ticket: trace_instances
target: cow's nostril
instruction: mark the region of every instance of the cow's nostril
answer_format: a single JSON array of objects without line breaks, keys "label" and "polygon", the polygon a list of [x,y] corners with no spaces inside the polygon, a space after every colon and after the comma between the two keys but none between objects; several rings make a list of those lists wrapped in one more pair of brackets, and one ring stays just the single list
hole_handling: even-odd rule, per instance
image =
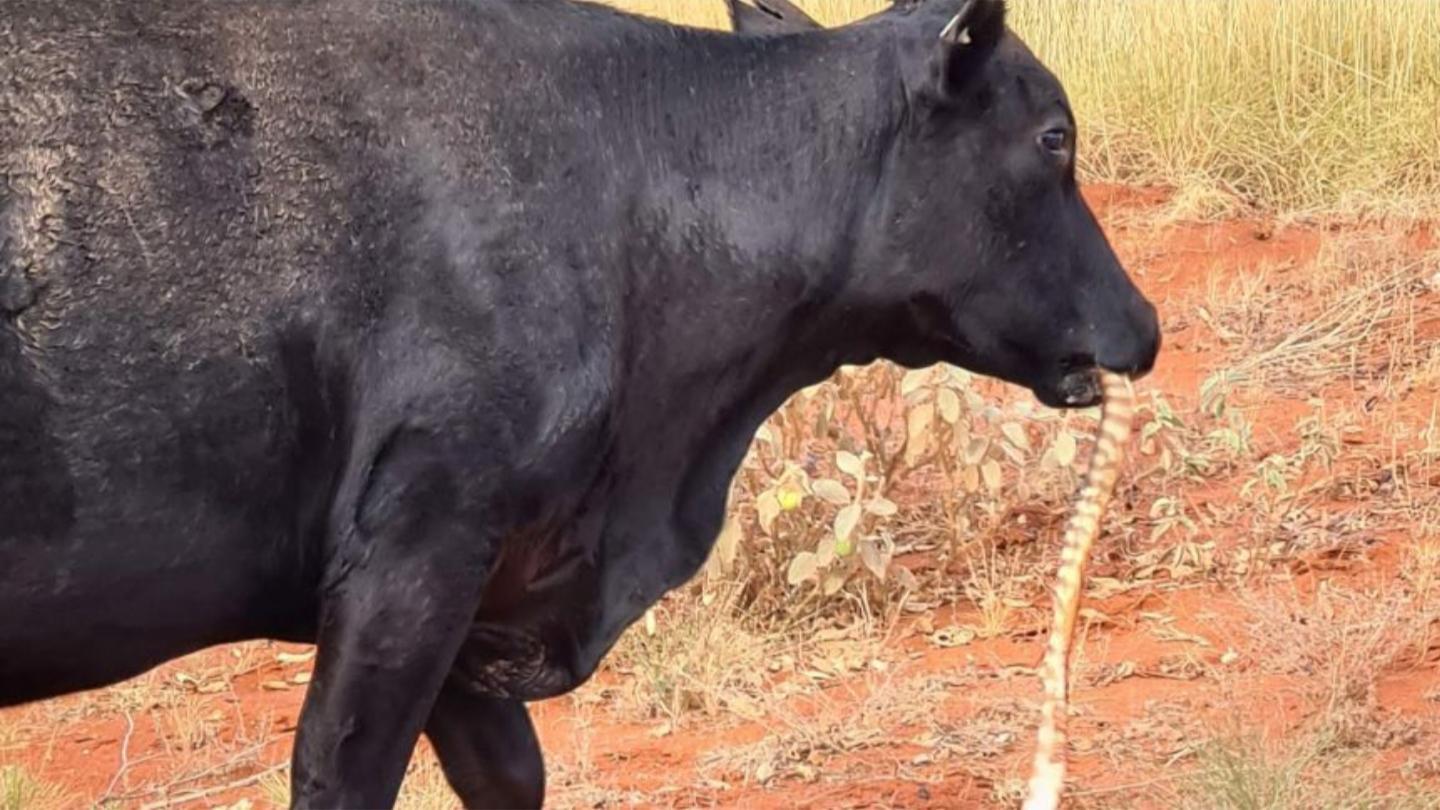
[{"label": "cow's nostril", "polygon": [[1086,353],[1073,353],[1062,358],[1060,362],[1060,368],[1063,373],[1068,374],[1077,371],[1082,371],[1094,369],[1097,365],[1096,359],[1094,355]]}]

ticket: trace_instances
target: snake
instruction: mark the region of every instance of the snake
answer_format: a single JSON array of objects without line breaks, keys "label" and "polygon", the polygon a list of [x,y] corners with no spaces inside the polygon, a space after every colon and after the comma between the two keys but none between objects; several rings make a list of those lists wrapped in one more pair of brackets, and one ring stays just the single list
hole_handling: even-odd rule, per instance
[{"label": "snake", "polygon": [[1065,529],[1054,594],[1052,623],[1044,657],[1039,672],[1044,694],[1028,796],[1022,810],[1055,810],[1059,805],[1066,773],[1066,719],[1068,711],[1069,662],[1084,583],[1085,567],[1100,529],[1105,510],[1112,497],[1131,431],[1134,412],[1134,394],[1130,379],[1122,375],[1103,371],[1099,373],[1102,396],[1102,413],[1094,451],[1088,463],[1085,479]]}]

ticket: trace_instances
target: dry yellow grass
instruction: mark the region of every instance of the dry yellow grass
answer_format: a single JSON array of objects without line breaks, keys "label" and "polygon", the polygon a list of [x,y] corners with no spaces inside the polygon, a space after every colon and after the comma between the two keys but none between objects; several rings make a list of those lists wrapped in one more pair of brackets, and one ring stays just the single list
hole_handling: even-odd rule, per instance
[{"label": "dry yellow grass", "polygon": [[1108,180],[1192,184],[1278,211],[1435,210],[1440,197],[1440,153],[1433,147],[1440,107],[1440,3],[1424,0],[1076,0],[1062,3],[1016,0],[1014,25],[1065,81],[1089,136],[1085,167],[1090,176]]},{"label": "dry yellow grass", "polygon": [[1239,359],[1220,373],[1227,386],[1261,386],[1270,391],[1314,390],[1340,380],[1357,386],[1381,382],[1388,391],[1413,386],[1412,375],[1422,371],[1431,357],[1431,345],[1420,337],[1422,330],[1433,329],[1439,317],[1425,306],[1421,298],[1440,269],[1440,253],[1414,251],[1402,237],[1366,235],[1327,240],[1315,261],[1302,273],[1269,273],[1239,274],[1225,284],[1213,283],[1208,299],[1196,314]]},{"label": "dry yellow grass", "polygon": [[613,6],[629,12],[656,17],[682,24],[717,29],[727,29],[729,25],[725,4],[722,0],[707,2],[699,0],[605,0],[605,4]]},{"label": "dry yellow grass", "polygon": [[[728,30],[729,24],[724,0],[596,0],[635,13],[657,17],[681,24]],[[824,25],[838,25],[872,13],[889,5],[883,0],[802,0],[797,4]]]},{"label": "dry yellow grass", "polygon": [[0,810],[58,810],[75,804],[76,800],[63,786],[50,782],[36,779],[17,766],[0,766]]},{"label": "dry yellow grass", "polygon": [[[1179,202],[1192,214],[1224,214],[1245,203],[1270,211],[1307,214],[1432,214],[1440,210],[1440,152],[1434,145],[1440,108],[1440,2],[1418,0],[1011,0],[1013,26],[1067,84],[1083,128],[1082,170],[1092,179],[1180,186]],[[722,0],[611,0],[619,7],[696,26],[727,27]],[[800,5],[825,24],[839,24],[883,8],[884,0],[799,0]]]}]

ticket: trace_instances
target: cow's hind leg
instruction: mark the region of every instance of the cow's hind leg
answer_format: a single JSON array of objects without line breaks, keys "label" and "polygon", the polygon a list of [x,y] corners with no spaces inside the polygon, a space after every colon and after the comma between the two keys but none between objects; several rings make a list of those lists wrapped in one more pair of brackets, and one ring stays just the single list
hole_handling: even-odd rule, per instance
[{"label": "cow's hind leg", "polygon": [[491,808],[538,808],[542,804],[545,787],[544,763],[537,736],[525,705],[522,701],[477,695],[462,684],[451,681],[443,689],[427,721],[425,732],[435,749],[447,779],[466,807],[472,810],[487,810]]},{"label": "cow's hind leg", "polygon": [[332,578],[322,596],[315,671],[302,714],[293,757],[292,800],[294,807],[379,808],[393,805],[415,744],[470,626],[495,553],[470,504],[476,499],[465,492],[466,482],[477,477],[463,470],[456,472],[438,438],[411,435],[388,439],[362,484],[354,524],[339,541]]}]

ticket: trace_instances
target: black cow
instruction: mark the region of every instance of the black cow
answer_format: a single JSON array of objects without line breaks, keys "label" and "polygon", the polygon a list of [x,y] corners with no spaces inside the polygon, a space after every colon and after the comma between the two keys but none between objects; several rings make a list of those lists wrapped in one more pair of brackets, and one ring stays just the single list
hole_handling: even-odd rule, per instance
[{"label": "black cow", "polygon": [[841,29],[754,37],[693,30],[561,0],[0,0],[0,705],[106,685],[203,646],[261,637],[319,644],[292,760],[295,806],[374,807],[392,803],[419,733],[430,735],[449,781],[469,806],[538,805],[543,795],[543,762],[523,701],[558,695],[586,681],[624,628],[703,564],[721,522],[728,484],[757,425],[793,392],[848,364],[888,358],[913,367],[944,361],[1026,386],[1050,406],[1093,405],[1095,366],[1144,374],[1159,348],[1156,314],[1127,278],[1075,186],[1075,122],[1058,83],[1005,27],[999,0],[911,2]]}]

